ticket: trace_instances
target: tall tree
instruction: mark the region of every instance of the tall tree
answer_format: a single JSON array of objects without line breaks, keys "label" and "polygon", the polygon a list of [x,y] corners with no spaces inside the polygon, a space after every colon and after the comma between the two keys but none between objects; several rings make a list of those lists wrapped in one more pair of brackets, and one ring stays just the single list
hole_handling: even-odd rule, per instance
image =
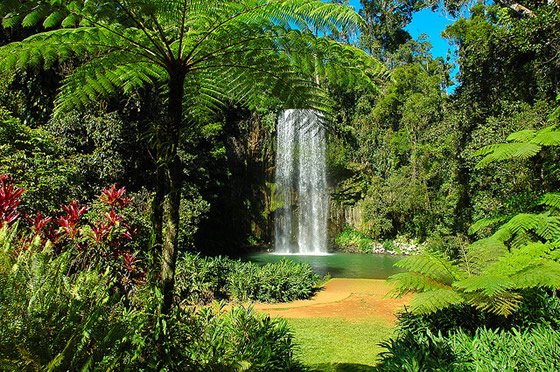
[{"label": "tall tree", "polygon": [[[42,22],[43,27],[57,29],[38,33],[20,42],[12,43],[0,48],[0,68],[5,69],[47,68],[70,59],[79,59],[84,62],[65,78],[56,100],[55,114],[82,108],[89,103],[117,93],[127,93],[151,84],[157,86],[166,99],[166,115],[154,125],[154,140],[157,162],[157,188],[153,204],[154,252],[161,252],[162,312],[168,312],[172,304],[183,171],[178,151],[182,131],[189,128],[219,112],[225,102],[232,100],[254,108],[263,92],[280,97],[285,104],[294,107],[309,107],[328,112],[329,103],[312,78],[320,74],[334,80],[344,75],[369,81],[368,72],[375,72],[378,65],[361,51],[313,34],[331,34],[342,29],[354,29],[362,20],[350,7],[313,0],[129,0],[83,1],[42,0],[17,3],[12,1],[4,24],[15,25],[19,19],[25,27]],[[339,69],[330,69],[334,63]]]}]

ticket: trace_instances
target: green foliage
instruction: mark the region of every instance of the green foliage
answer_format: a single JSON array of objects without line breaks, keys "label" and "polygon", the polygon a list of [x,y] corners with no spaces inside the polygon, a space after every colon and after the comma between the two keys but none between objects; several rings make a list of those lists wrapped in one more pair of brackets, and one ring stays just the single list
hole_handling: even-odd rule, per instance
[{"label": "green foliage", "polygon": [[42,244],[39,238],[22,250],[17,224],[10,227],[6,224],[0,231],[0,363],[2,369],[49,370],[120,370],[132,368],[148,369],[163,368],[173,370],[182,369],[202,371],[243,370],[267,371],[272,370],[295,370],[300,367],[293,355],[293,338],[284,320],[274,319],[242,307],[234,307],[227,311],[219,304],[194,311],[177,308],[171,315],[161,315],[157,310],[159,302],[157,292],[150,286],[143,286],[121,298],[107,269],[103,272],[103,267],[78,268],[70,250],[54,256],[52,243]]},{"label": "green foliage", "polygon": [[554,126],[550,126],[539,130],[524,130],[510,134],[506,139],[512,143],[505,143],[486,146],[474,153],[474,156],[484,156],[477,165],[479,169],[487,166],[491,163],[498,161],[517,159],[521,160],[533,157],[540,152],[544,146],[556,146],[560,145],[560,131]]},{"label": "green foliage", "polygon": [[321,278],[314,273],[309,265],[288,260],[283,260],[277,263],[271,263],[261,266],[254,263],[230,259],[223,257],[201,257],[197,255],[185,254],[178,261],[176,284],[178,300],[188,304],[204,304],[216,299],[223,299],[239,301],[280,302],[287,302],[299,299],[307,299],[321,286]]},{"label": "green foliage", "polygon": [[53,258],[51,253],[52,245],[42,245],[38,240],[24,252],[16,245],[17,225],[8,229],[6,225],[0,232],[1,259],[0,264],[1,300],[0,309],[0,364],[6,369],[51,370],[63,370],[88,368],[111,369],[120,367],[118,355],[126,351],[129,346],[125,336],[132,331],[123,317],[126,311],[119,297],[108,290],[111,282],[109,275],[95,269],[75,272],[69,251]]},{"label": "green foliage", "polygon": [[81,179],[77,165],[67,157],[64,147],[59,145],[51,133],[43,129],[33,129],[21,123],[0,108],[0,173],[7,173],[15,177],[26,192],[23,202],[33,209],[38,209],[48,212],[53,207],[57,208],[61,204],[68,202],[81,188],[77,185]]},{"label": "green foliage", "polygon": [[340,247],[342,251],[346,251],[364,253],[371,253],[373,248],[374,241],[372,239],[348,226],[336,237],[336,244]]},{"label": "green foliage", "polygon": [[417,335],[410,333],[384,344],[389,350],[381,354],[382,361],[378,366],[379,370],[386,371],[411,371],[426,370],[449,371],[473,371],[486,370],[491,371],[514,370],[533,370],[552,371],[560,367],[559,361],[560,332],[552,328],[546,327],[539,327],[533,330],[523,331],[512,330],[511,332],[485,329],[480,329],[473,335],[461,332],[445,335],[428,332]]},{"label": "green foliage", "polygon": [[[455,262],[439,253],[426,252],[418,256],[408,257],[396,265],[409,271],[394,275],[389,279],[397,283],[396,294],[414,292],[418,293],[412,300],[412,311],[421,314],[432,313],[458,303],[468,303],[480,309],[507,316],[513,314],[521,301],[523,289],[532,288],[546,288],[555,289],[560,286],[560,264],[557,259],[557,249],[555,244],[531,243],[507,251],[502,241],[489,239],[485,241],[479,241],[474,244]],[[495,246],[502,247],[500,252],[496,250]]]},{"label": "green foliage", "polygon": [[[187,113],[193,118],[215,113],[223,108],[225,103],[232,98],[251,107],[257,106],[263,91],[283,97],[294,105],[307,103],[313,106],[328,107],[316,99],[318,92],[312,84],[291,71],[298,69],[309,77],[316,73],[326,77],[331,81],[345,82],[343,75],[358,84],[368,84],[370,77],[380,75],[382,67],[360,50],[341,43],[314,37],[311,33],[296,31],[313,29],[319,32],[335,32],[342,27],[349,31],[362,21],[352,8],[316,1],[265,2],[261,0],[233,1],[222,1],[202,6],[178,1],[153,0],[142,4],[131,2],[120,3],[74,2],[69,4],[48,2],[36,9],[28,9],[24,6],[0,9],[11,21],[10,26],[18,22],[11,17],[13,11],[27,15],[23,21],[25,27],[35,24],[44,17],[47,25],[55,25],[59,22],[76,28],[58,29],[33,35],[23,42],[10,44],[2,48],[2,67],[9,69],[31,66],[37,68],[48,67],[75,57],[81,58],[86,55],[97,55],[75,70],[65,80],[57,100],[58,111],[83,107],[87,103],[113,94],[120,90],[127,94],[143,86],[165,83],[175,71],[171,71],[169,61],[176,59],[183,62],[187,76],[183,78],[188,87],[184,90]],[[52,13],[37,10],[58,8]],[[69,17],[75,17],[79,24],[68,21]],[[345,74],[339,74],[340,67],[344,67]],[[334,63],[340,66],[334,70]]]},{"label": "green foliage", "polygon": [[187,343],[182,346],[186,352],[182,355],[188,355],[192,360],[192,370],[202,371],[245,370],[259,371],[282,370],[298,370],[302,368],[294,358],[293,352],[294,346],[292,333],[288,329],[286,321],[281,319],[273,319],[262,314],[258,314],[250,308],[236,307],[226,312],[219,307],[204,309],[198,313],[191,327],[194,332],[190,335],[193,341],[191,345]]},{"label": "green foliage", "polygon": [[407,235],[422,239],[435,234],[450,235],[453,221],[448,216],[452,214],[458,195],[454,189],[456,164],[453,155],[456,144],[455,122],[443,120],[446,98],[441,89],[445,76],[445,66],[442,61],[434,60],[425,50],[417,54],[411,52],[408,60],[392,70],[391,81],[384,85],[380,94],[375,95],[359,92],[334,91],[339,102],[341,114],[341,139],[333,138],[334,145],[329,144],[329,165],[336,173],[334,198],[342,210],[352,206],[359,216],[357,221],[345,221],[353,228],[377,240],[393,239],[398,235]]},{"label": "green foliage", "polygon": [[236,267],[234,271],[229,274],[227,287],[231,294],[232,298],[242,301],[281,302],[287,302],[299,299],[306,299],[312,296],[320,286],[321,279],[318,275],[314,273],[310,265],[285,259],[277,263],[269,263],[262,266],[252,263],[244,263]]}]

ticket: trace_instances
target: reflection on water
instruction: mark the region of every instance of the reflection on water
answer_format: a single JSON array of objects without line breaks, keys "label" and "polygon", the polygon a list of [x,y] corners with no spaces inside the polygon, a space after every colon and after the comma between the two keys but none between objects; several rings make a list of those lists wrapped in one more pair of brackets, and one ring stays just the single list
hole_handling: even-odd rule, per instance
[{"label": "reflection on water", "polygon": [[324,255],[286,255],[263,253],[249,255],[243,259],[262,264],[281,261],[283,258],[299,262],[304,262],[309,264],[313,267],[314,271],[322,275],[328,274],[334,278],[356,278],[379,279],[384,279],[393,274],[400,272],[398,268],[393,267],[394,263],[402,259],[402,256],[381,255],[373,254],[351,254],[339,253]]}]

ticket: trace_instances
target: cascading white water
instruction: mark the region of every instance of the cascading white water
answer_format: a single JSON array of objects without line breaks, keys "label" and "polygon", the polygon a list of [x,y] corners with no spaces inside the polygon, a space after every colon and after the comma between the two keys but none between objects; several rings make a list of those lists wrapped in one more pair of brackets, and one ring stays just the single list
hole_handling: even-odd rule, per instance
[{"label": "cascading white water", "polygon": [[279,115],[278,126],[276,168],[275,182],[276,186],[275,195],[276,206],[275,225],[275,252],[286,254],[327,254],[327,228],[328,200],[326,176],[326,161],[325,157],[326,145],[325,129],[322,125],[320,116],[312,110],[296,109],[298,110],[286,110]]}]

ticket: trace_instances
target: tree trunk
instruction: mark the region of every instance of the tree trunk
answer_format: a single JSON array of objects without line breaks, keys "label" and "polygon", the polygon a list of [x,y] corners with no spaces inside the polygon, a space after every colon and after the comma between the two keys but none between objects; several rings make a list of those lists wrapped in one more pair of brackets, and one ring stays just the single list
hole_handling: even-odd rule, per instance
[{"label": "tree trunk", "polygon": [[163,145],[165,150],[163,154],[167,181],[167,190],[164,202],[164,230],[162,251],[161,274],[163,299],[162,314],[168,314],[173,304],[173,295],[177,254],[179,223],[179,218],[183,173],[181,161],[177,152],[181,133],[182,113],[182,100],[184,92],[184,83],[185,73],[170,73],[168,111],[168,118],[165,129]]},{"label": "tree trunk", "polygon": [[[165,195],[167,191],[167,187],[165,165],[162,160],[164,159],[162,145],[158,143],[156,146],[156,168],[156,189],[153,201],[151,207],[151,213],[152,233],[150,245],[153,262],[152,263],[152,267],[154,274],[154,278],[157,283],[161,279],[157,269],[161,264],[161,258],[163,238],[163,225],[164,203]],[[162,139],[161,129],[161,125],[158,126],[156,135],[158,139]]]}]

